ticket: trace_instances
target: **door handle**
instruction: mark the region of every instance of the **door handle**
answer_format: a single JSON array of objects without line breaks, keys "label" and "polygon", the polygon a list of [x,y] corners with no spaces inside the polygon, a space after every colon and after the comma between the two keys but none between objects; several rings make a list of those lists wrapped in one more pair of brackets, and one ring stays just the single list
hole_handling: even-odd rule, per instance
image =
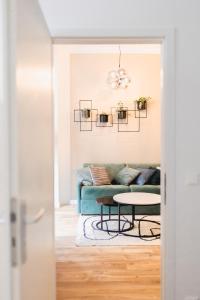
[{"label": "door handle", "polygon": [[28,225],[36,224],[37,223],[42,219],[45,214],[45,210],[46,209],[42,208],[34,215],[36,216],[31,217],[25,216],[25,223]]},{"label": "door handle", "polygon": [[46,211],[44,208],[40,208],[38,212],[33,216],[32,217],[28,216],[27,217],[27,212],[26,205],[24,202],[21,206],[21,260],[22,264],[25,264],[27,260],[27,225],[37,224],[44,216]]}]

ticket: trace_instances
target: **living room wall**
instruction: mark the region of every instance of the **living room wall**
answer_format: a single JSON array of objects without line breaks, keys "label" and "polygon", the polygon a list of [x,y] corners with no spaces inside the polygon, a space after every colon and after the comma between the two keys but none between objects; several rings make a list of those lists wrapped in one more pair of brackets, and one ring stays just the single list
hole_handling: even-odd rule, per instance
[{"label": "living room wall", "polygon": [[[73,110],[78,107],[80,99],[91,99],[93,102],[93,107],[98,108],[100,112],[109,112],[111,106],[115,107],[120,100],[130,109],[134,109],[134,100],[140,96],[149,96],[152,98],[148,106],[148,117],[145,119],[141,119],[141,127],[140,132],[131,133],[127,132],[121,133],[117,132],[117,125],[109,128],[97,128],[94,123],[93,132],[80,132],[78,123],[74,123],[71,117],[71,143],[72,199],[75,199],[76,171],[85,162],[107,163],[111,162],[116,163],[122,162],[153,163],[160,163],[160,54],[122,54],[122,67],[126,69],[128,74],[132,80],[130,86],[124,90],[120,89],[114,90],[109,87],[106,81],[108,72],[118,65],[118,54],[71,54],[71,89],[71,116],[73,116]],[[122,130],[129,130],[135,128],[133,123]]]},{"label": "living room wall", "polygon": [[[136,53],[128,54],[122,52],[122,57],[121,66],[126,69],[128,74],[131,78],[131,85],[125,90],[112,90],[106,82],[109,71],[118,67],[118,53],[97,53],[71,54],[67,45],[54,45],[54,84],[55,106],[55,117],[56,161],[55,170],[59,179],[56,186],[56,197],[60,203],[66,203],[72,200],[76,199],[76,170],[81,167],[84,162],[94,162],[98,163],[107,162],[117,163],[121,162],[160,163],[160,53]],[[93,132],[80,132],[78,123],[74,123],[74,109],[78,108],[79,100],[91,99],[93,102],[93,107],[106,112],[110,112],[110,107],[115,106],[120,100],[130,109],[134,109],[134,100],[141,96],[149,96],[152,98],[148,106],[148,117],[145,119],[141,119],[141,127],[140,132],[132,133],[117,133],[117,124],[110,128],[97,128],[94,123]],[[131,130],[131,123],[127,130]]]}]

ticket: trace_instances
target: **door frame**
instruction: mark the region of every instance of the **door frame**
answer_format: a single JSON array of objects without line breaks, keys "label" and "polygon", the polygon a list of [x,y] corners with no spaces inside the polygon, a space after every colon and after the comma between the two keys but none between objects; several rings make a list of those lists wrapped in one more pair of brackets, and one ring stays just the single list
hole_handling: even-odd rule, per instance
[{"label": "door frame", "polygon": [[10,119],[9,112],[10,114],[9,81],[9,44],[8,31],[9,33],[8,24],[8,4],[6,0],[0,0],[0,138],[1,136],[0,145],[0,200],[0,262],[1,266],[0,277],[0,299],[11,300],[12,294],[12,272],[11,267],[12,263],[11,252],[10,223],[10,173],[11,175],[10,166]]},{"label": "door frame", "polygon": [[161,45],[161,131],[161,163],[162,167],[161,180],[161,199],[162,203],[161,208],[162,221],[161,256],[161,300],[175,299],[176,277],[176,271],[175,266],[176,258],[175,254],[176,244],[176,234],[174,229],[176,225],[175,219],[176,211],[176,161],[176,113],[175,90],[175,30],[172,28],[158,29],[148,29],[137,29],[101,30],[87,30],[83,31],[82,29],[70,32],[66,37],[56,38],[52,40],[52,44],[114,44],[125,43],[134,44],[132,43],[142,44],[153,43]]}]

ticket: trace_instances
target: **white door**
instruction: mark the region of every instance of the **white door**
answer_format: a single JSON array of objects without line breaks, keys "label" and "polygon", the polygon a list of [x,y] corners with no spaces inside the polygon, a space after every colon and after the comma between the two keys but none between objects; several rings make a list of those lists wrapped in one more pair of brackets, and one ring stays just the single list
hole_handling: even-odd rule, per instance
[{"label": "white door", "polygon": [[51,40],[37,0],[11,0],[10,5],[10,39],[11,51],[10,55],[11,69],[10,75],[12,96],[11,113],[12,117],[11,128],[11,193],[16,203],[11,203],[16,214],[16,224],[12,224],[12,234],[16,236],[16,258],[16,265],[13,269],[14,280],[13,285],[13,300],[55,300],[55,276],[53,220],[53,114],[52,91],[52,59],[51,54],[52,50]]}]

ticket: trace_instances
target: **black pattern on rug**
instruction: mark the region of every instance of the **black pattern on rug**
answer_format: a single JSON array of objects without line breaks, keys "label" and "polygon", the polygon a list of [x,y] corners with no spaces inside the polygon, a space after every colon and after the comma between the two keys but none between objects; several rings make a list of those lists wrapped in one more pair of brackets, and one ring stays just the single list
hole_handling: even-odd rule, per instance
[{"label": "black pattern on rug", "polygon": [[[128,233],[121,233],[115,232],[117,233],[109,232],[110,221],[111,222],[117,222],[117,220],[109,220],[109,219],[104,221],[106,231],[101,231],[96,225],[99,221],[96,216],[90,216],[85,219],[83,223],[83,234],[85,238],[92,241],[92,240],[97,241],[103,241],[110,240],[114,239],[120,235],[123,235],[127,237],[136,237],[136,234],[131,234],[137,227],[139,232],[137,236],[140,240],[147,241],[147,242],[156,240],[161,238],[159,236],[153,237],[150,236],[155,234],[155,231],[159,231],[160,230],[160,226],[154,227],[152,227],[148,229],[148,234],[146,231],[145,235],[149,235],[149,237],[142,237],[144,234],[141,234],[141,222],[139,221],[144,221],[146,219],[144,218],[149,218],[149,216],[143,216],[140,220],[135,221],[136,226]],[[88,226],[91,226],[93,231],[99,232],[100,231],[104,233],[106,237],[102,238],[96,238],[94,233],[94,238],[89,236],[88,232],[87,231]],[[122,230],[124,229],[126,225],[130,223],[130,222],[127,217],[123,216],[120,217],[123,217],[123,223]],[[145,228],[143,226],[142,230],[144,231]]]}]

